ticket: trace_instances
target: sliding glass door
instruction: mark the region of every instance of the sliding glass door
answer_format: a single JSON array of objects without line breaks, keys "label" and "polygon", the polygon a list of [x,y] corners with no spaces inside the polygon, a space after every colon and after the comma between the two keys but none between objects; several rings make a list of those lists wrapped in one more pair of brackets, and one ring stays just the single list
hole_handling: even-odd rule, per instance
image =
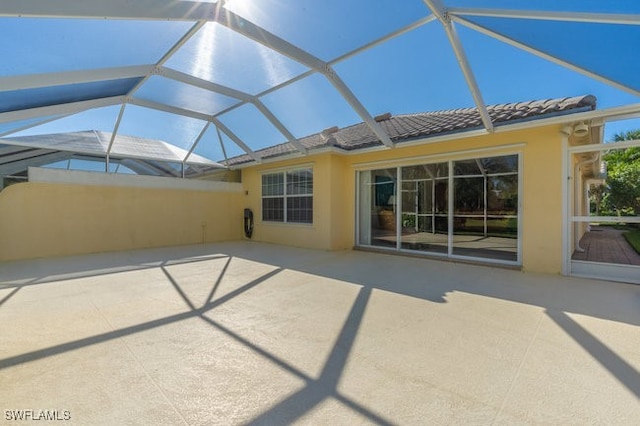
[{"label": "sliding glass door", "polygon": [[515,155],[487,157],[369,170],[359,172],[358,219],[358,244],[364,246],[375,246],[404,251],[422,252],[441,256],[460,257],[510,263],[519,263],[519,156]]},{"label": "sliding glass door", "polygon": [[437,163],[417,166],[401,167],[402,179],[402,190],[401,205],[402,209],[400,237],[402,249],[446,254],[448,250],[448,163]]}]

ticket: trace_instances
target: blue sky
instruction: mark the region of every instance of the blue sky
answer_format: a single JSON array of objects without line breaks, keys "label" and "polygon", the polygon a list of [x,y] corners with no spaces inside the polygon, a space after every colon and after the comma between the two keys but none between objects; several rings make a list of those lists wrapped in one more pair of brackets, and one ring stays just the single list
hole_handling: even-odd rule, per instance
[{"label": "blue sky", "polygon": [[[75,70],[155,63],[192,24],[177,22],[96,21],[1,18],[0,49],[12,60],[0,62],[0,76]],[[388,112],[396,114],[474,106],[473,101],[442,26],[434,21],[332,66],[372,115]],[[322,1],[310,0],[231,0],[226,3],[231,10],[328,62],[362,45],[430,14],[421,0],[393,2],[378,0]],[[640,103],[639,97],[535,56],[457,23],[457,31],[486,104],[592,94],[598,98],[598,109]],[[640,44],[640,26],[592,24],[468,17],[474,22],[633,88],[640,91],[640,59],[635,51]],[[168,61],[165,66],[254,95],[307,71],[306,67],[217,25],[209,24]],[[316,74],[260,98],[297,138],[336,125],[342,127],[362,121],[324,77]],[[127,105],[119,132],[165,140],[187,150],[205,125],[203,121]],[[220,95],[209,95],[162,77],[154,77],[134,95],[143,99],[178,105],[207,113],[219,112],[233,101]],[[220,116],[221,121],[255,149],[286,141],[282,135],[250,104]],[[640,1],[489,1],[481,3],[492,8],[538,8],[587,12],[640,13]],[[86,130],[112,131],[120,107],[108,107],[81,113],[24,131],[20,135]],[[218,137],[212,125],[195,152],[219,161],[222,157]],[[640,119],[607,125],[606,135],[640,126]],[[451,7],[475,7],[480,1],[444,0]],[[239,155],[242,151],[224,137],[228,155]]]}]

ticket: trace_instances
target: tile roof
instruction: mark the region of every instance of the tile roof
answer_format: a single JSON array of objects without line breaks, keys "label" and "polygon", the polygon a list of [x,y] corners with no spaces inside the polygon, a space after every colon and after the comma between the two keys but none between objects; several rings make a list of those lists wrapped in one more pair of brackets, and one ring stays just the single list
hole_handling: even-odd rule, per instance
[{"label": "tile roof", "polygon": [[[426,137],[480,129],[484,127],[480,115],[476,108],[459,109],[398,115],[378,121],[382,128],[389,136],[393,142],[400,143]],[[501,104],[486,106],[494,126],[537,119],[558,115],[596,109],[596,98],[590,95],[576,97],[549,99],[515,103]],[[347,151],[382,145],[382,143],[365,123],[360,123],[332,132],[318,133],[298,139],[304,147],[310,150],[331,146],[337,147]],[[296,148],[288,142],[256,151],[263,159],[272,158],[296,152]],[[224,164],[231,166],[247,163],[253,161],[247,154],[228,159]]]}]

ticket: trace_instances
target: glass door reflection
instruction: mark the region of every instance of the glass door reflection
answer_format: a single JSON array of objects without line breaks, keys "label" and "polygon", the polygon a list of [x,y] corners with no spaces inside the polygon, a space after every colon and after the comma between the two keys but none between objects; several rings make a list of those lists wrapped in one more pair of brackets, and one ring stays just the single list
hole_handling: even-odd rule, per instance
[{"label": "glass door reflection", "polygon": [[454,193],[453,230],[453,255],[511,261],[517,261],[518,241],[518,155],[507,156],[482,158],[453,162],[454,181],[453,188]]}]

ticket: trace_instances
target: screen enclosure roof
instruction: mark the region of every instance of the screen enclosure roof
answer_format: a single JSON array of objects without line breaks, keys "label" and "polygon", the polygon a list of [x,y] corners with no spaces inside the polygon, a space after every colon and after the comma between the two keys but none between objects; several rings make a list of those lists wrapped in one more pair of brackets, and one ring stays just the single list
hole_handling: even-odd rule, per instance
[{"label": "screen enclosure roof", "polygon": [[303,138],[335,127],[343,129],[361,122],[379,143],[391,149],[396,143],[376,116],[474,108],[484,132],[491,133],[497,124],[487,105],[594,94],[600,108],[628,107],[625,111],[635,117],[640,111],[640,6],[639,2],[582,0],[517,2],[497,0],[406,0],[392,3],[373,0],[234,0],[211,2],[164,0],[55,0],[5,0],[0,3],[0,45],[5,58],[0,65],[0,138],[14,145],[23,142],[46,149],[47,135],[94,130],[105,157],[126,157],[206,165],[240,156],[258,163],[265,148],[285,143],[288,151],[303,155],[309,152]]}]

